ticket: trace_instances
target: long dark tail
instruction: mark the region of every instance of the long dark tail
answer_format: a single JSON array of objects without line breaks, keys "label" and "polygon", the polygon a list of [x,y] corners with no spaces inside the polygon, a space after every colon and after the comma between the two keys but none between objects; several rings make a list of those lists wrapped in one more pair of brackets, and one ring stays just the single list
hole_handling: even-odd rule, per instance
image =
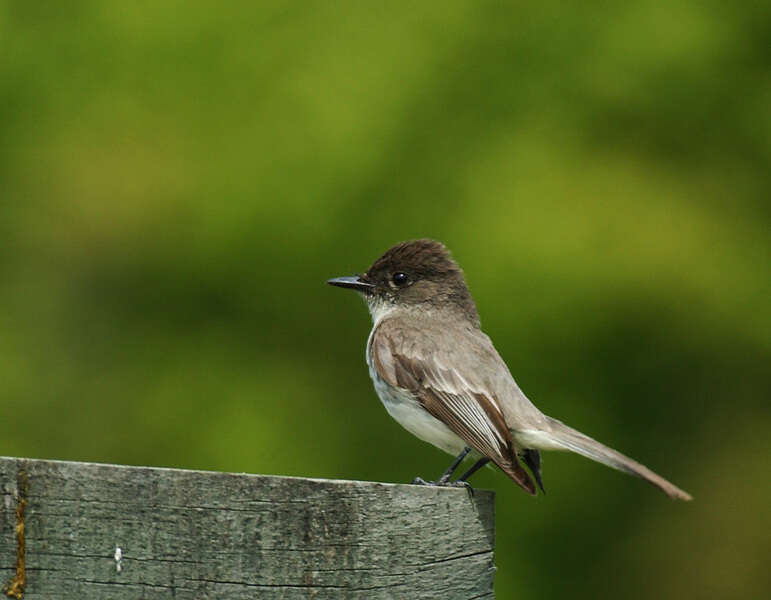
[{"label": "long dark tail", "polygon": [[549,440],[559,447],[576,453],[613,468],[641,478],[657,487],[673,499],[692,500],[692,496],[639,463],[610,448],[553,418],[548,416],[551,432],[541,432],[548,436]]}]

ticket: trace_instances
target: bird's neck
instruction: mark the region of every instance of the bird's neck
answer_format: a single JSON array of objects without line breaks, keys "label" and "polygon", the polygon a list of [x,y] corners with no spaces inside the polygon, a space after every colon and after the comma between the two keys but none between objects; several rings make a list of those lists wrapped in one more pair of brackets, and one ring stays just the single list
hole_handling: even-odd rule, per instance
[{"label": "bird's neck", "polygon": [[402,305],[380,298],[367,298],[367,303],[373,322],[373,327],[377,326],[383,319],[391,317],[399,317],[417,319],[427,319],[457,323],[461,321],[467,321],[477,328],[481,325],[473,301],[466,303],[445,302],[437,303],[429,301],[416,304]]}]

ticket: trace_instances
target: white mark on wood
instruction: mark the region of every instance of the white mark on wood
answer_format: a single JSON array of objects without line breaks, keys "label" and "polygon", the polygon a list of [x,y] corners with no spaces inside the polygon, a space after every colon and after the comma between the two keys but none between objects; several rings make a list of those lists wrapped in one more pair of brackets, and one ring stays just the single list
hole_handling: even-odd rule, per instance
[{"label": "white mark on wood", "polygon": [[4,484],[2,490],[4,497],[4,501],[5,509],[10,509],[14,505],[18,498],[18,490],[15,488],[17,487],[9,482]]},{"label": "white mark on wood", "polygon": [[119,573],[122,571],[122,551],[120,547],[116,546],[114,554],[114,559],[116,563],[116,572]]}]

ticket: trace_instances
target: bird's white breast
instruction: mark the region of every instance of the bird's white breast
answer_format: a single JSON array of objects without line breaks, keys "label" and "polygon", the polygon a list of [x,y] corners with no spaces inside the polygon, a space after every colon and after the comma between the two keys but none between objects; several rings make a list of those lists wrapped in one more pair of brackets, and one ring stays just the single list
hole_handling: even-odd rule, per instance
[{"label": "bird's white breast", "polygon": [[392,386],[380,377],[372,362],[371,347],[372,336],[378,324],[377,320],[367,342],[366,355],[366,360],[376,393],[389,414],[401,425],[415,436],[451,454],[456,455],[467,445],[443,423],[434,417],[424,409],[411,393],[406,390]]}]

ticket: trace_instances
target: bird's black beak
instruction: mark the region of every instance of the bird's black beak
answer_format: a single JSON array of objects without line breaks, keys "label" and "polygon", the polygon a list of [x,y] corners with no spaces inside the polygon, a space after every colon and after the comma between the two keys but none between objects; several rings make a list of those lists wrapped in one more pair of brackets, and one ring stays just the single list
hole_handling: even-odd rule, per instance
[{"label": "bird's black beak", "polygon": [[360,276],[349,276],[345,277],[338,277],[327,280],[328,284],[339,287],[353,289],[360,292],[367,292],[374,288],[375,286],[364,279]]}]

